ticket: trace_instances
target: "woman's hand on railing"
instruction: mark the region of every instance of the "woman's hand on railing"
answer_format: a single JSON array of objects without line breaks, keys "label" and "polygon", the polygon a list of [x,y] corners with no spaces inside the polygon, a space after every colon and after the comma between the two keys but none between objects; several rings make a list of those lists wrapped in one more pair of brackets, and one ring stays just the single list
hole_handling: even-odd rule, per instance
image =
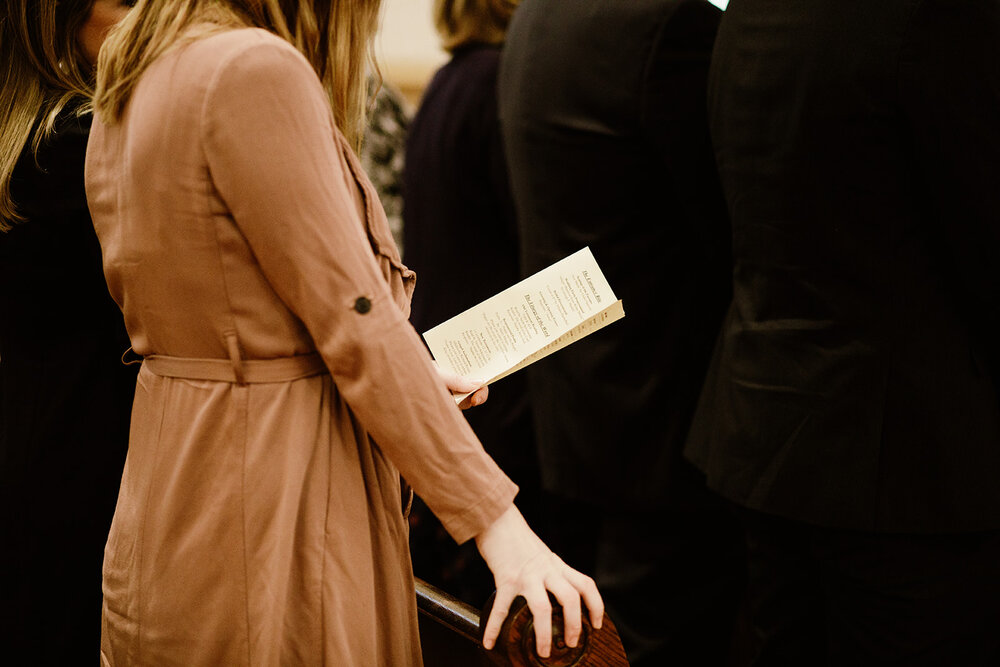
[{"label": "woman's hand on railing", "polygon": [[552,640],[552,610],[548,592],[552,593],[563,609],[565,642],[569,647],[576,647],[581,633],[581,597],[587,608],[593,628],[599,630],[604,614],[604,605],[593,579],[568,566],[545,545],[529,527],[516,507],[512,506],[476,538],[477,547],[493,574],[497,590],[495,600],[484,630],[483,646],[489,650],[493,648],[511,604],[518,595],[523,596],[533,616],[536,649],[539,656],[544,658],[550,655]]}]

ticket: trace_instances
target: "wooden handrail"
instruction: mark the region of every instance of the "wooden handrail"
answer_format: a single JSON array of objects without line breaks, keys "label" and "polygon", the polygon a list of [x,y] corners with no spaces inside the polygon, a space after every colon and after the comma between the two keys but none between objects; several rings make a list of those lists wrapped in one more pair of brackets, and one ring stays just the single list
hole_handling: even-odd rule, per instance
[{"label": "wooden handrail", "polygon": [[[488,617],[494,598],[490,597],[481,613],[471,606],[417,578],[416,589],[418,609],[423,617],[434,621],[430,626],[422,625],[422,640],[429,639],[425,643],[425,661],[429,667],[474,667],[498,664],[503,667],[628,667],[628,662],[617,631],[611,619],[605,614],[601,630],[594,631],[585,615],[583,631],[577,647],[569,648],[563,641],[563,624],[561,607],[553,600],[553,646],[549,658],[539,658],[535,652],[533,621],[530,611],[522,598],[517,598],[510,608],[495,648],[490,652],[482,648],[481,641],[483,630],[481,619]],[[428,658],[428,651],[433,652],[433,660]],[[442,649],[441,642],[449,644]]]},{"label": "wooden handrail", "polygon": [[480,611],[471,606],[420,579],[415,579],[415,585],[418,610],[455,633],[473,642],[479,643],[481,634],[480,625]]}]

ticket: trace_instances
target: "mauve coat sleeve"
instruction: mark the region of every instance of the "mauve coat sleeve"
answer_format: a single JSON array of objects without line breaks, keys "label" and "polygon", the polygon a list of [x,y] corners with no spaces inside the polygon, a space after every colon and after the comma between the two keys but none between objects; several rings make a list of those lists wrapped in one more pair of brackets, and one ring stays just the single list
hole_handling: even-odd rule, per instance
[{"label": "mauve coat sleeve", "polygon": [[327,98],[310,64],[289,45],[262,38],[221,62],[209,84],[202,116],[202,139],[212,179],[276,293],[307,327],[342,396],[360,422],[459,543],[479,533],[510,506],[517,488],[486,454],[440,380],[420,340],[395,302],[379,269],[350,188],[356,186],[337,141]]}]

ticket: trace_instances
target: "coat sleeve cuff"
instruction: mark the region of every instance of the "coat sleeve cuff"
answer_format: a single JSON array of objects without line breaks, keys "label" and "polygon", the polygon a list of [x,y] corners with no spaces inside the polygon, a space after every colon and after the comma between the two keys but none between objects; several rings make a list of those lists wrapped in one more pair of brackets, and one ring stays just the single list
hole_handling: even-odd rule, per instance
[{"label": "coat sleeve cuff", "polygon": [[505,475],[501,474],[500,477],[489,492],[482,497],[480,501],[459,514],[449,517],[438,517],[447,531],[458,544],[462,544],[482,532],[504,513],[511,506],[518,491],[518,486]]}]

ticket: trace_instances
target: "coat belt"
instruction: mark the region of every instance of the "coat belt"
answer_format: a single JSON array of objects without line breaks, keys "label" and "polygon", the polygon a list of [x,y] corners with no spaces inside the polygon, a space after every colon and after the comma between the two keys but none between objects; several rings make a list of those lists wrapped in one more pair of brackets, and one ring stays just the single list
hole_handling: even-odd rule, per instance
[{"label": "coat belt", "polygon": [[252,384],[284,382],[328,373],[320,353],[311,354],[262,360],[258,359],[245,360],[185,358],[160,355],[150,355],[145,357],[142,363],[147,369],[157,375],[167,377],[224,382],[239,384]]}]

